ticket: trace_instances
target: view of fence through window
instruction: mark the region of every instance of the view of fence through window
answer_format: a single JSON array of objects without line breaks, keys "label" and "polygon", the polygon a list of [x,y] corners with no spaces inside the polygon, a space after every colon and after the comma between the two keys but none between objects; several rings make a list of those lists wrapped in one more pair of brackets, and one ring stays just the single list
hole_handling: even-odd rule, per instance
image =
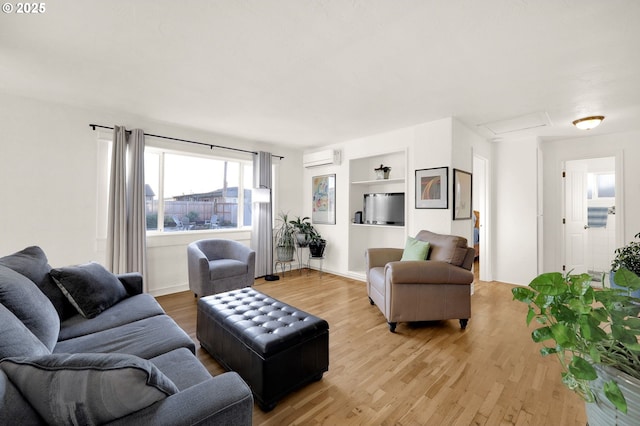
[{"label": "view of fence through window", "polygon": [[[155,151],[147,151],[145,155],[145,197],[147,230],[170,232],[230,228],[251,225],[251,199],[252,165],[235,160],[225,160]],[[165,176],[161,185],[161,176]]]}]

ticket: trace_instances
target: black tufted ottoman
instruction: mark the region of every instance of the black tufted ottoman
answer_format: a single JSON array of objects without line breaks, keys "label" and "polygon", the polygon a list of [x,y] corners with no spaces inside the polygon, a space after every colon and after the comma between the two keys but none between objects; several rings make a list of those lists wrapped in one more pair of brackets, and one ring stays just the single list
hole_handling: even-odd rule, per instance
[{"label": "black tufted ottoman", "polygon": [[278,400],[293,390],[313,380],[320,380],[324,372],[328,370],[328,323],[324,320],[292,307],[251,288],[240,289],[205,297],[198,300],[197,319],[197,337],[202,347],[228,370],[236,371],[250,386],[261,410],[268,411],[274,408]]}]

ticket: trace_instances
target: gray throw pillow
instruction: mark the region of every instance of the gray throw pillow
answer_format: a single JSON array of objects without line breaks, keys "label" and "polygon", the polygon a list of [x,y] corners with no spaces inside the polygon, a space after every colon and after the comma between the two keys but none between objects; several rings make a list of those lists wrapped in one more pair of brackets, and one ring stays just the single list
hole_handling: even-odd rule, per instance
[{"label": "gray throw pillow", "polygon": [[49,275],[51,268],[44,252],[39,246],[30,246],[20,251],[4,257],[0,258],[0,264],[9,268],[25,276],[35,283],[42,292],[47,296],[54,306],[61,320],[63,320],[77,314],[77,312],[64,295]]},{"label": "gray throw pillow", "polygon": [[9,268],[0,265],[0,302],[8,309],[51,351],[54,347],[57,341],[60,329],[60,319],[54,307],[50,301],[30,279]]},{"label": "gray throw pillow", "polygon": [[0,367],[25,398],[48,423],[62,425],[73,424],[90,425],[103,424],[137,411],[178,392],[176,385],[149,361],[132,355],[114,353],[108,354],[54,354],[37,357],[8,358],[0,361]]},{"label": "gray throw pillow", "polygon": [[127,297],[126,289],[117,277],[95,261],[87,264],[53,269],[49,272],[56,283],[78,312],[86,318],[92,318]]},{"label": "gray throw pillow", "polygon": [[19,319],[8,309],[4,305],[0,304],[0,360],[7,357],[26,356],[34,356],[50,354],[51,352],[24,324],[20,319]]}]

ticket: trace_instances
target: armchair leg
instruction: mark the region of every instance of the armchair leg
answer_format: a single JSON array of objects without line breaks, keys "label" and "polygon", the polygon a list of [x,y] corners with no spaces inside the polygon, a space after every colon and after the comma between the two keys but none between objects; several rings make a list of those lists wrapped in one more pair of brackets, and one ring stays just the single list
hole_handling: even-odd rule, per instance
[{"label": "armchair leg", "polygon": [[468,322],[468,319],[461,319],[459,321],[460,323],[461,329],[465,330]]},{"label": "armchair leg", "polygon": [[389,322],[388,324],[390,332],[393,333],[395,333],[396,328],[397,324],[397,322]]},{"label": "armchair leg", "polygon": [[375,305],[374,301],[369,297],[369,301],[371,305]]}]

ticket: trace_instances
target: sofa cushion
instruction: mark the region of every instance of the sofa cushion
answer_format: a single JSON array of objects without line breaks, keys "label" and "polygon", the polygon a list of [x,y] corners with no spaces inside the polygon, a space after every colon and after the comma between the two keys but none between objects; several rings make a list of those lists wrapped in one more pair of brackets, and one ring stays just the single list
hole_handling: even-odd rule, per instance
[{"label": "sofa cushion", "polygon": [[39,355],[51,354],[51,350],[26,327],[23,322],[19,319],[7,308],[0,303],[0,359],[7,357]]},{"label": "sofa cushion", "polygon": [[167,377],[175,384],[177,388],[181,391],[204,381],[211,379],[211,375],[200,361],[186,348],[179,348],[152,358],[149,360]]},{"label": "sofa cushion", "polygon": [[16,253],[0,258],[0,264],[9,268],[25,276],[35,283],[38,288],[47,296],[54,306],[61,320],[69,317],[73,315],[77,312],[64,295],[49,275],[51,268],[48,263],[47,257],[41,248],[36,246],[30,246]]},{"label": "sofa cushion", "polygon": [[164,314],[166,313],[152,295],[144,293],[129,297],[112,306],[95,317],[90,319],[85,318],[79,314],[67,319],[61,323],[58,340],[60,341],[114,328],[143,319]]},{"label": "sofa cushion", "polygon": [[56,283],[65,295],[78,311],[82,315],[86,318],[92,318],[126,297],[127,293],[123,285],[115,275],[108,271],[101,265],[95,262],[86,264],[61,268],[52,269],[50,273]]},{"label": "sofa cushion", "polygon": [[462,237],[454,235],[447,235],[439,234],[424,230],[422,230],[416,235],[416,239],[430,243],[430,252],[428,258],[430,260],[444,261],[456,266],[462,266],[467,254],[467,240]]},{"label": "sofa cushion", "polygon": [[418,260],[426,260],[429,251],[430,243],[428,242],[421,241],[411,237],[407,237],[407,239],[401,260],[401,261]]},{"label": "sofa cushion", "polygon": [[185,347],[195,354],[195,344],[187,334],[167,315],[158,315],[106,330],[58,342],[54,349],[55,353],[101,352],[103,353],[114,352],[131,354],[148,359],[181,347]]},{"label": "sofa cushion", "polygon": [[246,274],[248,270],[248,265],[245,263],[237,260],[229,259],[218,259],[209,261],[210,275],[210,280],[222,279],[236,276]]},{"label": "sofa cushion", "polygon": [[8,309],[51,351],[57,342],[60,325],[60,320],[58,314],[50,301],[29,278],[5,266],[0,266],[0,302]]},{"label": "sofa cushion", "polygon": [[12,382],[41,416],[54,424],[101,424],[137,411],[178,392],[176,386],[149,361],[134,356],[122,354],[52,354],[38,357],[7,358],[0,362],[0,366]]}]

